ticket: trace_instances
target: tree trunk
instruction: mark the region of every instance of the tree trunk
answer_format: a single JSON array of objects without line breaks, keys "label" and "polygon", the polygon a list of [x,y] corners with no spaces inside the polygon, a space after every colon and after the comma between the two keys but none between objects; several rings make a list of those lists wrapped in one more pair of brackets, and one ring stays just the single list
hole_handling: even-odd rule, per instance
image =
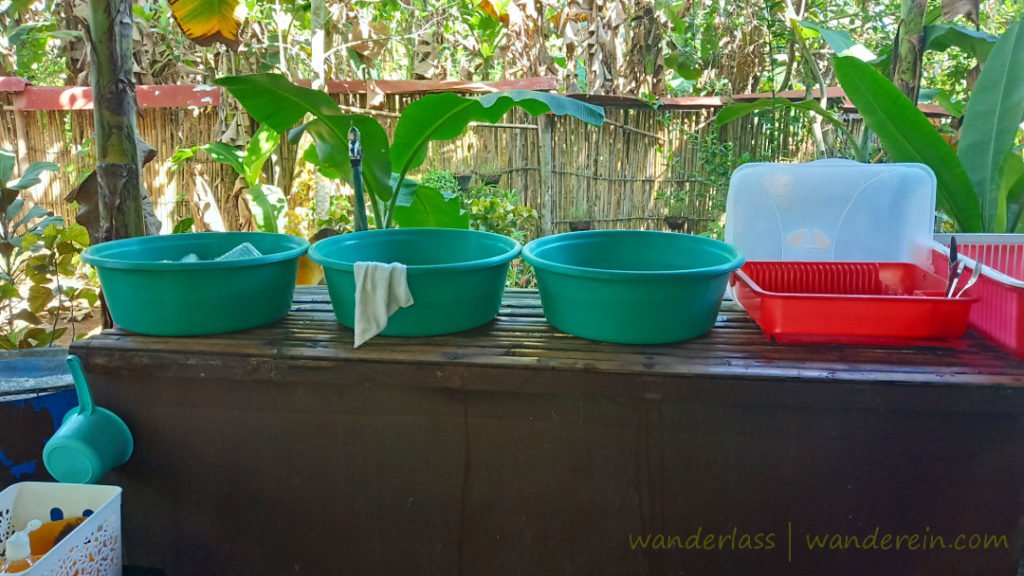
[{"label": "tree trunk", "polygon": [[894,48],[892,75],[894,84],[913,102],[917,103],[920,87],[921,67],[924,48],[924,24],[927,6],[927,0],[902,0],[901,19]]},{"label": "tree trunk", "polygon": [[136,110],[135,87],[133,80],[132,36],[133,30],[132,4],[130,0],[90,0],[90,27],[92,79],[94,98],[94,117],[100,221],[100,237],[103,241],[145,235],[140,173],[141,169],[136,136]]}]

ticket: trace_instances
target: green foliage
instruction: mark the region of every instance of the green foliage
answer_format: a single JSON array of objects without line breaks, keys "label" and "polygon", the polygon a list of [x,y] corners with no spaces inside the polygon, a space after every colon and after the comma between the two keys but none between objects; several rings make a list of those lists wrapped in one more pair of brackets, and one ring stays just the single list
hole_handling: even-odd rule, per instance
[{"label": "green foliage", "polygon": [[172,163],[178,166],[182,162],[193,157],[201,150],[219,163],[230,166],[239,176],[243,177],[248,186],[246,191],[253,204],[253,215],[259,231],[278,233],[280,220],[288,205],[283,192],[276,187],[261,182],[262,171],[265,164],[272,156],[280,141],[280,133],[265,125],[259,128],[244,149],[219,142],[179,149],[172,157]]},{"label": "green foliage", "polygon": [[316,220],[316,229],[330,228],[343,233],[354,231],[352,215],[353,211],[351,199],[348,195],[335,194],[330,196],[329,202],[329,206],[326,212],[326,217]]},{"label": "green foliage", "polygon": [[985,230],[997,232],[1007,231],[1007,191],[1001,188],[1001,169],[1011,155],[1019,158],[1019,153],[1013,151],[1020,125],[1024,118],[1024,24],[1018,22],[1001,37],[992,51],[975,85],[964,117],[959,141],[958,156],[969,177],[979,201]]},{"label": "green foliage", "polygon": [[685,215],[688,205],[688,195],[685,190],[678,189],[667,193],[660,193],[656,194],[656,199],[668,201],[666,203],[666,216],[673,217],[680,217]]},{"label": "green foliage", "polygon": [[802,20],[798,23],[803,30],[805,37],[820,36],[832,49],[839,56],[852,56],[864,61],[870,62],[878,57],[859,42],[854,41],[848,32],[829,29],[809,20]]},{"label": "green foliage", "polygon": [[406,107],[398,121],[390,145],[382,127],[369,116],[344,114],[326,93],[294,85],[285,77],[273,73],[220,78],[217,83],[233,94],[252,117],[279,132],[289,131],[309,113],[315,118],[303,127],[313,137],[315,153],[307,152],[304,158],[316,164],[325,176],[346,179],[353,185],[349,155],[349,132],[352,127],[358,130],[363,154],[362,164],[368,200],[382,227],[389,227],[394,223],[407,227],[419,226],[466,227],[470,221],[461,212],[460,203],[429,186],[420,185],[408,177],[409,173],[422,165],[430,142],[456,138],[464,132],[470,122],[496,122],[515,106],[533,115],[548,113],[572,116],[596,125],[603,123],[604,115],[602,108],[570,98],[549,93],[518,90],[492,93],[477,97],[464,97],[448,93],[427,95]]},{"label": "green foliage", "polygon": [[[63,41],[74,39],[84,39],[83,31],[58,29],[58,21],[53,13],[40,13],[39,18],[19,25],[10,22],[9,32],[1,39],[0,46],[5,44],[10,52],[13,63],[12,75],[24,78],[35,84],[46,85],[62,85],[66,75],[66,63],[60,58],[54,57],[54,53],[62,47]],[[0,28],[4,28],[4,19],[0,17]]]},{"label": "green foliage", "polygon": [[817,100],[810,99],[799,101],[793,101],[786,98],[767,98],[751,102],[733,103],[722,108],[716,116],[715,123],[719,127],[758,111],[767,109],[788,108],[816,114],[825,120],[844,136],[851,150],[851,155],[862,161],[867,161],[867,151],[858,145],[857,140],[838,116],[830,110],[824,109]]},{"label": "green foliage", "polygon": [[195,222],[193,218],[189,217],[181,220],[176,223],[173,228],[172,234],[176,234],[189,233],[194,231]]},{"label": "green foliage", "polygon": [[472,188],[465,192],[462,202],[464,210],[468,213],[471,228],[495,233],[507,236],[524,243],[535,237],[538,223],[538,214],[533,208],[524,205],[515,191],[485,185]]},{"label": "green foliage", "polygon": [[725,232],[720,220],[724,214],[730,178],[735,169],[745,163],[762,160],[749,152],[739,153],[733,142],[723,142],[718,131],[703,133],[685,129],[679,125],[680,136],[687,143],[688,147],[696,150],[696,170],[690,171],[681,159],[669,153],[665,160],[669,163],[674,180],[686,182],[681,187],[657,191],[655,195],[656,199],[666,201],[666,216],[685,216],[691,219],[691,223],[707,230],[704,234],[721,240]]},{"label": "green foliage", "polygon": [[[66,327],[56,327],[60,314],[68,307],[74,321],[76,304],[85,314],[97,302],[98,295],[95,289],[76,279],[78,255],[90,241],[85,227],[75,224],[65,227],[63,218],[54,216],[36,204],[27,208],[20,192],[38,184],[41,172],[57,170],[53,163],[37,162],[29,166],[18,180],[8,182],[14,166],[13,153],[0,149],[0,308],[4,319],[0,326],[0,349],[16,349],[49,345],[66,331]],[[48,324],[41,317],[45,312],[52,320]]]},{"label": "green foliage", "polygon": [[394,220],[404,227],[432,227],[465,229],[470,227],[470,217],[462,210],[462,206],[457,196],[448,196],[437,190],[421,184],[408,194],[400,194],[393,210]]},{"label": "green foliage", "polygon": [[537,287],[536,273],[532,266],[520,257],[518,257],[510,262],[506,280],[506,286],[511,288],[536,289]]},{"label": "green foliage", "polygon": [[911,102],[889,81],[868,64],[851,57],[836,57],[833,63],[839,82],[864,119],[867,125],[878,137],[891,160],[898,162],[917,162],[929,166],[935,173],[938,183],[938,201],[940,208],[956,221],[963,232],[976,232],[982,229],[982,220],[977,200],[971,191],[971,185],[966,173],[953,151],[915,104]]},{"label": "green foliage", "polygon": [[[490,185],[481,185],[468,189],[462,196],[462,205],[470,220],[470,228],[495,233],[513,238],[523,244],[537,237],[538,215],[534,209],[523,204],[518,194],[513,190],[503,189]],[[516,258],[510,264],[506,281],[507,287],[524,288],[536,288],[536,276],[532,267],[520,258]]]},{"label": "green foliage", "polygon": [[1021,154],[1016,147],[1020,125],[1024,118],[1024,69],[1019,65],[1024,57],[1024,26],[1019,22],[1010,27],[993,48],[977,82],[964,116],[958,152],[954,153],[923,114],[886,79],[865,64],[849,57],[835,59],[834,65],[839,82],[865,119],[867,124],[878,136],[889,157],[894,161],[921,162],[932,168],[938,180],[939,204],[960,230],[967,232],[1012,232],[1019,228],[1024,187]]},{"label": "green foliage", "polygon": [[458,195],[461,191],[457,178],[450,172],[443,170],[430,170],[420,180],[421,184],[435,189],[446,195]]}]

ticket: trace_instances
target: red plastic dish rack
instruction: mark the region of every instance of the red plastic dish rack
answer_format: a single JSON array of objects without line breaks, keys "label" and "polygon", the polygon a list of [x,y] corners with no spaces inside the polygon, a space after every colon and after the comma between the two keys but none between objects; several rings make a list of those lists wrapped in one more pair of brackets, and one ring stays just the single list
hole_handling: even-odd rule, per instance
[{"label": "red plastic dish rack", "polygon": [[960,337],[967,331],[969,311],[977,298],[944,298],[945,280],[915,265],[901,263],[818,262],[749,262],[732,277],[734,297],[769,336],[782,343],[811,343],[893,345],[952,340]]},{"label": "red plastic dish rack", "polygon": [[[970,326],[1020,358],[1024,358],[1024,235],[972,234],[957,234],[958,251],[971,265],[975,260],[984,265],[981,278],[971,290],[971,294],[980,300],[970,313]],[[946,276],[948,268],[948,247],[951,235],[935,235],[936,244],[932,253],[934,266],[939,275]]]}]

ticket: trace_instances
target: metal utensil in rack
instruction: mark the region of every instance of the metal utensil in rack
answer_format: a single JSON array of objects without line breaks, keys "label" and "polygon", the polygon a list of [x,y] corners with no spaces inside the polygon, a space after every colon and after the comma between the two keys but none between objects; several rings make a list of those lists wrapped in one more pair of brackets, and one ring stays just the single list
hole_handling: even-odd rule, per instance
[{"label": "metal utensil in rack", "polygon": [[950,241],[948,263],[948,267],[947,284],[945,292],[946,298],[951,297],[957,280],[959,275],[963,269],[960,265],[957,244],[955,237],[951,237]]},{"label": "metal utensil in rack", "polygon": [[954,270],[949,275],[948,284],[945,296],[947,298],[952,298],[959,279],[963,272],[966,266],[966,262],[962,261],[959,261]]},{"label": "metal utensil in rack", "polygon": [[959,298],[978,281],[982,274],[983,265],[979,262],[976,262],[971,275],[967,283],[958,290],[953,297],[955,298]]}]

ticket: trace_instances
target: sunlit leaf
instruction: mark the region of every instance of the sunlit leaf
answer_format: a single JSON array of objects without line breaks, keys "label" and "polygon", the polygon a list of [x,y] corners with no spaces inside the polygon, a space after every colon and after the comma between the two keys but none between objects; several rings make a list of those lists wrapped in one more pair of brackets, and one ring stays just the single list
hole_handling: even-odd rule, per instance
[{"label": "sunlit leaf", "polygon": [[56,164],[51,162],[35,162],[30,164],[16,181],[8,183],[6,187],[13,190],[24,190],[40,183],[42,171],[58,171],[60,167]]},{"label": "sunlit leaf", "polygon": [[308,113],[318,117],[342,115],[336,103],[327,93],[295,85],[283,75],[264,73],[239,76],[223,77],[216,80],[215,84],[224,87],[238,100],[252,118],[263,124],[267,124],[279,133],[286,133],[297,124]]},{"label": "sunlit leaf", "polygon": [[24,10],[29,8],[35,0],[12,0],[9,6],[7,6],[5,10],[0,13],[5,14],[17,14]]},{"label": "sunlit leaf", "polygon": [[248,192],[253,201],[253,215],[261,231],[277,233],[279,229],[277,219],[286,208],[286,200],[281,190],[274,186],[257,184],[249,187]]},{"label": "sunlit leaf", "polygon": [[29,287],[29,294],[27,300],[30,309],[33,313],[37,314],[45,310],[48,305],[53,301],[54,295],[51,288],[36,284]]},{"label": "sunlit leaf", "polygon": [[[390,183],[392,168],[389,152],[390,148],[387,134],[376,120],[366,115],[344,115],[319,118],[308,125],[308,129],[316,144],[316,151],[320,164],[330,168],[351,183],[352,176],[349,152],[348,130],[354,127],[359,133],[362,156],[363,175],[365,188],[381,201],[388,201],[391,197]],[[345,139],[339,138],[344,133]]]},{"label": "sunlit leaf", "polygon": [[216,161],[230,166],[240,175],[245,176],[245,169],[243,162],[244,152],[238,148],[221,142],[214,142],[200,147]]},{"label": "sunlit leaf", "polygon": [[569,115],[599,127],[604,121],[604,110],[600,107],[561,95],[525,90],[502,91],[471,98],[463,97],[452,93],[430,94],[412,103],[404,110],[395,130],[391,148],[391,162],[393,170],[405,174],[421,165],[425,159],[429,142],[451,140],[462,134],[470,122],[496,122],[514,107],[519,107],[534,116],[550,112],[556,115]]},{"label": "sunlit leaf", "polygon": [[806,20],[802,20],[798,22],[801,27],[812,30],[815,34],[820,36],[838,56],[852,56],[868,63],[878,57],[867,48],[854,40],[848,32],[829,29],[814,22]]},{"label": "sunlit leaf", "polygon": [[79,290],[77,296],[82,299],[83,299],[88,303],[90,307],[94,307],[98,302],[99,297],[97,292],[94,288],[84,287]]},{"label": "sunlit leaf", "polygon": [[269,126],[260,126],[247,145],[242,162],[243,166],[243,173],[250,186],[260,181],[260,173],[265,163],[269,159],[280,142],[280,134]]},{"label": "sunlit leaf", "polygon": [[395,209],[395,221],[401,227],[432,227],[469,229],[469,215],[463,211],[461,202],[458,197],[448,197],[435,189],[420,185],[405,201],[401,195]]},{"label": "sunlit leaf", "polygon": [[958,149],[958,155],[980,200],[985,231],[1000,233],[1006,231],[1005,197],[1001,196],[1000,169],[1008,151],[1014,146],[1019,127],[1024,118],[1024,24],[1019,21],[1007,29],[994,48],[974,87],[962,124]]},{"label": "sunlit leaf", "polygon": [[168,0],[175,19],[185,35],[199,45],[208,46],[218,42],[232,49],[239,47],[239,31],[246,14],[245,5],[238,0]]},{"label": "sunlit leaf", "polygon": [[20,294],[17,288],[8,282],[3,282],[5,283],[0,283],[0,301],[7,299],[20,297]]},{"label": "sunlit leaf", "polygon": [[62,235],[65,240],[83,248],[89,246],[89,236],[88,231],[85,227],[78,224],[70,224],[64,231]]},{"label": "sunlit leaf", "polygon": [[172,231],[172,234],[178,234],[187,233],[193,231],[195,223],[194,219],[190,217],[183,219],[176,223]]}]

